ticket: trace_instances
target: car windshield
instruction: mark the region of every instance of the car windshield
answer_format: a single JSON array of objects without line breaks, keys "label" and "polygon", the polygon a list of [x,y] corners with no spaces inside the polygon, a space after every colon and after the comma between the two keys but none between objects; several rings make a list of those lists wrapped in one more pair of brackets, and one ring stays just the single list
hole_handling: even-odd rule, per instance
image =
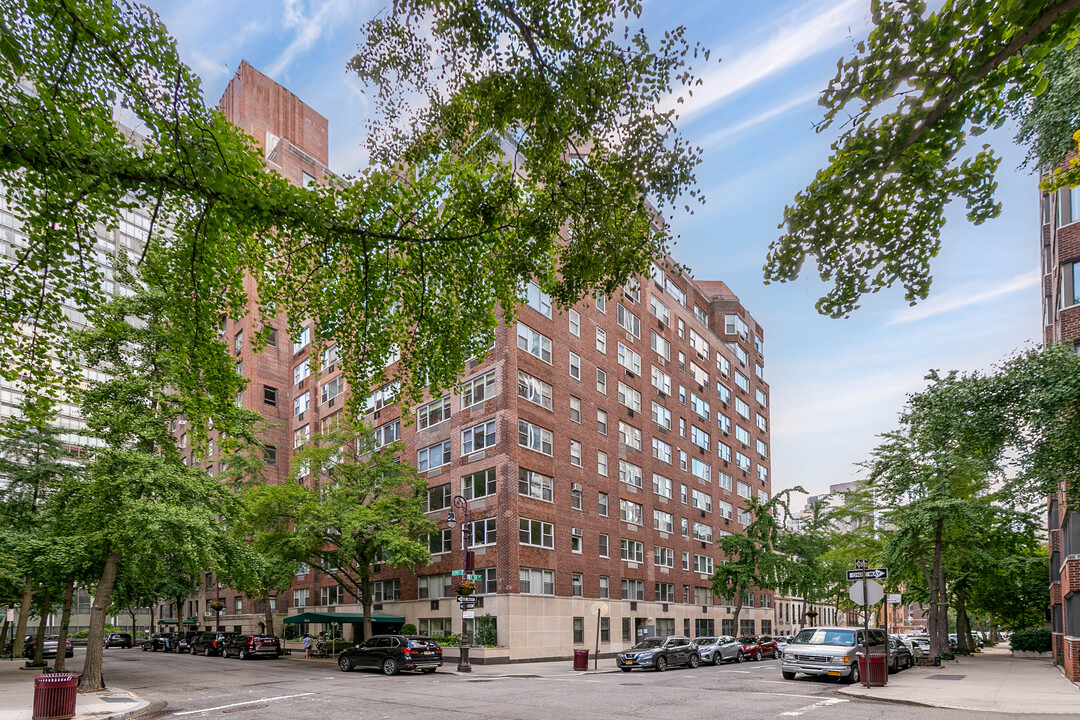
[{"label": "car windshield", "polygon": [[660,647],[663,643],[663,638],[651,637],[643,640],[633,646],[633,649],[651,649]]},{"label": "car windshield", "polygon": [[699,637],[695,639],[694,638],[693,643],[698,646],[703,646],[715,644],[719,638],[713,637]]},{"label": "car windshield", "polygon": [[807,629],[802,631],[793,639],[792,644],[816,645],[849,646],[855,645],[855,632],[851,630],[823,629]]},{"label": "car windshield", "polygon": [[756,638],[752,636],[744,636],[738,638],[739,642],[746,644],[752,643],[756,642]]}]

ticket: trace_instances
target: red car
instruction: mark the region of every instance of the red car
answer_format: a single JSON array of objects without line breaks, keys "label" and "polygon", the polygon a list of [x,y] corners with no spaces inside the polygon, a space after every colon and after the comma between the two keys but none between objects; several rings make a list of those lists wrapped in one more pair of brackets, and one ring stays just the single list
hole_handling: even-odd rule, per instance
[{"label": "red car", "polygon": [[771,636],[743,636],[738,638],[738,642],[742,643],[743,654],[746,660],[760,660],[765,656],[776,658],[778,657],[777,643]]},{"label": "red car", "polygon": [[757,637],[759,652],[759,658],[765,656],[775,659],[779,657],[779,653],[776,639],[770,636],[766,635]]}]

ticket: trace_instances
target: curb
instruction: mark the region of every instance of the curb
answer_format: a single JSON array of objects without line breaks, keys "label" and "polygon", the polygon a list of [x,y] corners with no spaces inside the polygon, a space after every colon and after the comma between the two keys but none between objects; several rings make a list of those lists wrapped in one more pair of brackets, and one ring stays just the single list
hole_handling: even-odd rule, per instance
[{"label": "curb", "polygon": [[1075,716],[1076,710],[1060,711],[1050,711],[1039,709],[1020,711],[1013,711],[997,709],[990,710],[984,707],[980,708],[961,705],[933,703],[924,701],[904,698],[876,697],[865,695],[851,690],[841,689],[837,693],[848,697],[889,704],[937,708],[980,713],[994,713],[1004,715],[1052,715]]}]

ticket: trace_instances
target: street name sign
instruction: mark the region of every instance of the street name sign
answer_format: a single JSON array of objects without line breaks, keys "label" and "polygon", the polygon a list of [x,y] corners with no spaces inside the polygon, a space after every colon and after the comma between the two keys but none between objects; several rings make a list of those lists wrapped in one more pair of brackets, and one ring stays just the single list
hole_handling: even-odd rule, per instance
[{"label": "street name sign", "polygon": [[[873,580],[860,580],[853,583],[849,589],[849,597],[855,604],[860,606],[873,605],[881,601],[884,597],[884,590],[880,583]],[[864,595],[864,587],[865,589],[865,598]]]},{"label": "street name sign", "polygon": [[888,577],[888,568],[875,568],[871,569],[850,570],[846,571],[847,580],[860,580],[864,578],[871,579],[884,579]]},{"label": "street name sign", "polygon": [[897,594],[891,593],[887,595],[887,603],[892,604],[902,604],[902,595],[898,593]]},{"label": "street name sign", "polygon": [[454,576],[460,576],[462,575],[464,571],[462,570],[452,570],[451,575]]}]

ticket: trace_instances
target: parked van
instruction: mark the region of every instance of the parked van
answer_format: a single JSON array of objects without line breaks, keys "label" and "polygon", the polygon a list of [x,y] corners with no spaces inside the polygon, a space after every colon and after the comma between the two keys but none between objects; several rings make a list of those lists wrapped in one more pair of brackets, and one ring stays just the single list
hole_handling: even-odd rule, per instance
[{"label": "parked van", "polygon": [[782,661],[782,674],[785,679],[794,679],[798,673],[834,676],[842,682],[856,683],[861,679],[856,652],[868,652],[872,654],[884,654],[886,650],[886,635],[884,630],[873,628],[865,631],[861,628],[849,627],[812,627],[801,630],[784,650]]}]

